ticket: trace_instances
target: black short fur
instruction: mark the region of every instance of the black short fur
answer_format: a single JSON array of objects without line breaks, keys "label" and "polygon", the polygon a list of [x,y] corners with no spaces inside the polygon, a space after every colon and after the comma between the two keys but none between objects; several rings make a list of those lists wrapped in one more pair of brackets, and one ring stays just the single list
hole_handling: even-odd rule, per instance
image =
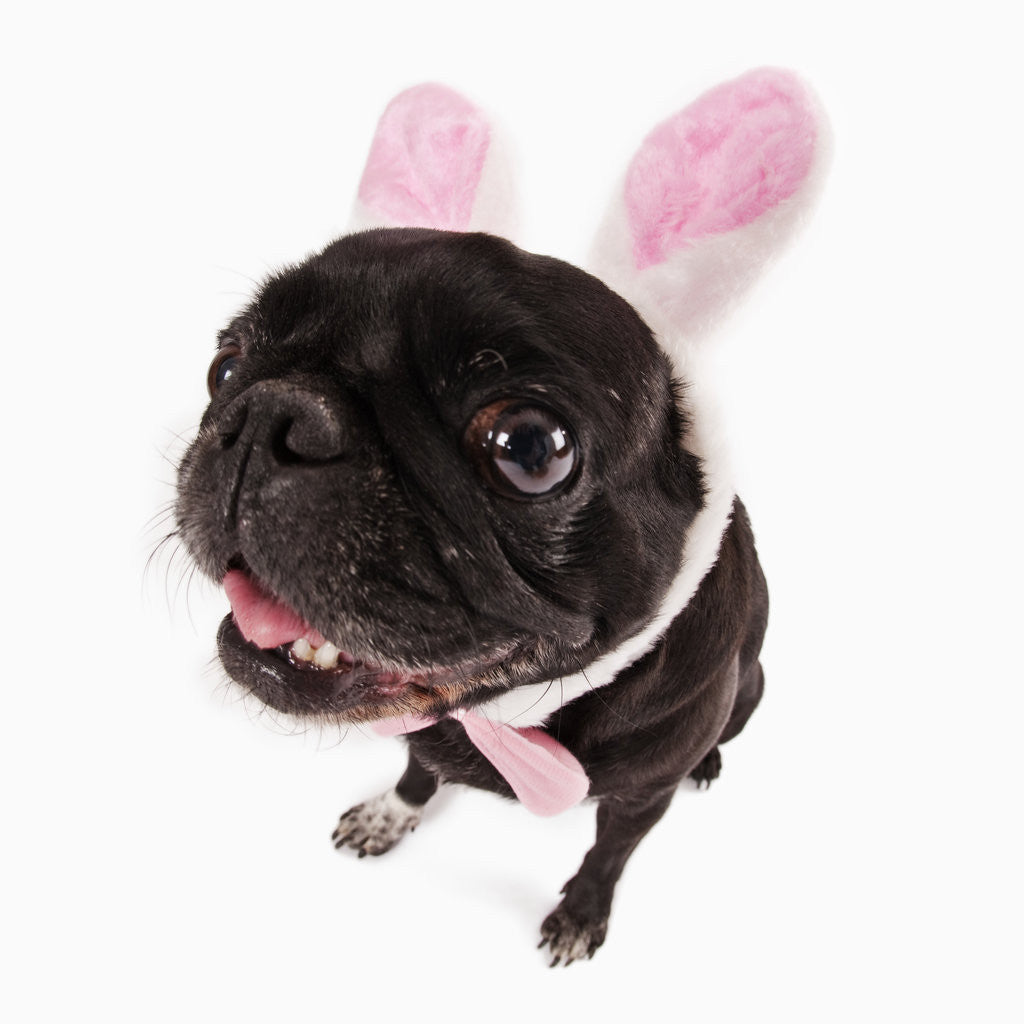
[{"label": "black short fur", "polygon": [[[219,637],[222,661],[235,680],[278,710],[345,721],[367,721],[409,712],[437,717],[522,685],[572,676],[648,623],[678,569],[687,531],[704,501],[699,460],[686,448],[685,398],[652,334],[628,304],[594,278],[558,260],[527,254],[494,237],[409,229],[372,231],[343,238],[301,265],[274,276],[219,340],[237,356],[180,468],[178,514],[180,532],[199,567],[217,581],[231,568],[243,568],[357,661],[357,670],[340,674],[297,670],[279,651],[260,651],[245,641],[228,615]],[[591,954],[603,939],[614,885],[631,850],[664,811],[678,782],[689,774],[706,783],[718,773],[717,745],[738,733],[760,698],[762,678],[758,657],[767,617],[767,595],[745,512],[737,502],[717,563],[657,647],[608,685],[559,709],[546,726],[584,765],[599,803],[598,840],[542,931],[557,961]],[[481,408],[507,398],[542,404],[569,428],[578,458],[570,485],[546,498],[522,500],[495,491],[466,442],[467,427]],[[409,737],[410,766],[397,791],[408,804],[424,804],[440,781],[466,783],[510,795],[508,786],[451,719]],[[385,685],[381,671],[417,674],[412,685]]]}]

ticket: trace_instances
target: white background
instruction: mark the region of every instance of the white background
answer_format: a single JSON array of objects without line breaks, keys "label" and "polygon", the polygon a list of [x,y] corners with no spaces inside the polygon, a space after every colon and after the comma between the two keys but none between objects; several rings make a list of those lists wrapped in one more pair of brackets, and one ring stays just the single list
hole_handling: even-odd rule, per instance
[{"label": "white background", "polygon": [[[262,4],[42,4],[5,19],[2,35],[4,500],[3,943],[0,1012],[9,1021],[435,1020],[1002,1021],[1020,1020],[1020,595],[1021,145],[1019,32],[1005,3],[582,3]],[[336,855],[327,840],[338,812],[395,781],[405,759],[397,742],[298,731],[240,702],[210,662],[224,598],[165,547],[145,576],[144,560],[171,524],[152,517],[172,499],[173,461],[199,417],[214,335],[267,270],[322,245],[343,228],[376,118],[391,95],[418,80],[445,80],[499,114],[518,147],[529,247],[577,259],[632,148],[656,121],[715,83],[764,63],[793,67],[815,84],[834,122],[836,161],[817,217],[730,324],[732,422],[742,480],[774,598],[765,701],[708,794],[685,789],[633,859],[620,886],[608,941],[593,962],[549,972],[536,928],[592,840],[592,807],[546,822],[481,793],[445,792],[412,838],[379,861]]]}]

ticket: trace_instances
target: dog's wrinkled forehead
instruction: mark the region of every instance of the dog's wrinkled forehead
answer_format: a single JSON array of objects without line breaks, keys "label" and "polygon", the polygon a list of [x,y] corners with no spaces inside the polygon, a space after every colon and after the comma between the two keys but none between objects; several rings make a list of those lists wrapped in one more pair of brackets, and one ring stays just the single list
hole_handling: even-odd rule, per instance
[{"label": "dog's wrinkled forehead", "polygon": [[[253,374],[264,376],[317,376],[320,388],[329,380],[355,397],[376,403],[426,403],[454,429],[461,429],[481,403],[500,397],[534,398],[574,417],[581,427],[606,425],[632,434],[632,422],[648,431],[650,410],[671,401],[668,363],[643,322],[624,300],[591,275],[559,260],[523,252],[505,240],[482,234],[459,234],[422,229],[380,229],[343,237],[310,259],[271,278],[245,313],[225,332],[225,338],[243,345]],[[610,375],[609,369],[625,365],[630,373]]]}]

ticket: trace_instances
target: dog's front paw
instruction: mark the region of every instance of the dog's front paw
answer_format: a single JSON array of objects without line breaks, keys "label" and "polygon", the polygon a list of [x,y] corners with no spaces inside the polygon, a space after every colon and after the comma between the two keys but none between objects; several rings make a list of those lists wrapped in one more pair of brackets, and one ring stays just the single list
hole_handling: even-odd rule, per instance
[{"label": "dog's front paw", "polygon": [[357,805],[342,815],[332,837],[336,850],[346,846],[356,849],[360,857],[383,854],[392,848],[406,833],[415,829],[421,819],[422,808],[409,804],[393,789],[368,801]]},{"label": "dog's front paw", "polygon": [[608,915],[598,913],[592,916],[570,908],[567,898],[546,918],[541,927],[542,939],[538,949],[547,945],[552,956],[550,966],[555,967],[561,962],[565,967],[577,960],[591,958],[604,941],[607,931]]}]

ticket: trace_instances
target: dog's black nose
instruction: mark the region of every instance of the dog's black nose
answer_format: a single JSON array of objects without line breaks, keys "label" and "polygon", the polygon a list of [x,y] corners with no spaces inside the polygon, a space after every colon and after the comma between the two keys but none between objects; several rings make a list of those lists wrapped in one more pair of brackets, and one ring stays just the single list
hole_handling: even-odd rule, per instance
[{"label": "dog's black nose", "polygon": [[221,416],[217,429],[224,449],[240,445],[245,448],[263,450],[280,464],[325,462],[341,456],[345,452],[346,438],[338,413],[324,396],[287,382],[265,381],[252,386],[234,400]]}]

